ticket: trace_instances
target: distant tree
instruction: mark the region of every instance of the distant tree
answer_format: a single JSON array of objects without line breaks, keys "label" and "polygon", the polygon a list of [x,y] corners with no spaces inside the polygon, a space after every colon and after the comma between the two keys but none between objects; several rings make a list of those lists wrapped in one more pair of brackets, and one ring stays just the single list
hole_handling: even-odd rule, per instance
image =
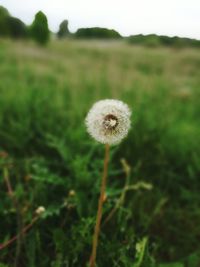
[{"label": "distant tree", "polygon": [[64,20],[64,22],[63,20],[59,26],[59,30],[57,34],[58,38],[64,38],[68,36],[69,34],[68,24],[68,20]]},{"label": "distant tree", "polygon": [[30,27],[30,34],[33,39],[37,42],[42,45],[45,45],[48,41],[50,36],[50,32],[48,28],[48,22],[47,18],[43,12],[39,11],[35,16],[35,18],[31,26]]},{"label": "distant tree", "polygon": [[2,6],[0,6],[0,17],[5,16],[5,17],[10,16],[10,15],[7,9]]},{"label": "distant tree", "polygon": [[0,36],[8,36],[9,34],[9,28],[7,22],[7,20],[10,15],[7,9],[2,6],[0,6]]},{"label": "distant tree", "polygon": [[109,29],[96,27],[92,27],[94,28],[82,28],[78,29],[76,33],[75,32],[75,37],[80,38],[93,38],[110,39],[121,38],[121,36],[117,31]]},{"label": "distant tree", "polygon": [[9,36],[13,38],[25,38],[27,35],[27,28],[25,24],[19,19],[14,17],[8,17],[7,19],[7,23],[9,30]]}]

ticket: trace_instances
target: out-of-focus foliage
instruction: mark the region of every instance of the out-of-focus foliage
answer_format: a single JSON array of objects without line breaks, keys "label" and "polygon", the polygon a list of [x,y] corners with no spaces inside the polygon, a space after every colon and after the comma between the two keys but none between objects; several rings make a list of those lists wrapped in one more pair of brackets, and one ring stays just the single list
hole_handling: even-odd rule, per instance
[{"label": "out-of-focus foliage", "polygon": [[26,25],[19,19],[14,17],[11,17],[11,16],[7,18],[7,23],[9,30],[9,36],[13,38],[23,38],[27,37],[27,29]]},{"label": "out-of-focus foliage", "polygon": [[200,48],[200,41],[195,39],[185,38],[183,38],[175,36],[176,37],[161,36],[154,34],[145,35],[139,34],[140,35],[135,35],[128,37],[128,42],[132,44],[138,45],[142,45],[151,47],[155,47],[163,45],[164,46],[170,46],[178,48],[189,47],[196,47]]},{"label": "out-of-focus foliage", "polygon": [[[127,37],[122,37],[117,31],[110,29],[97,27],[87,28],[81,28],[76,31],[75,34],[70,34],[68,27],[68,21],[64,20],[60,25],[57,34],[56,34],[58,38],[64,38],[68,36],[73,37],[85,39],[118,39],[123,38],[127,40],[129,44],[137,45],[141,45],[149,47],[158,47],[160,46],[173,47],[178,49],[181,48],[191,47],[200,48],[200,41],[195,39],[177,37],[161,36],[154,34],[145,35],[141,34]],[[0,5],[0,36],[4,36],[14,38],[24,38],[29,37],[34,39],[38,43],[43,45],[47,43],[50,38],[50,32],[48,28],[48,21],[46,16],[41,11],[37,13],[33,22],[31,26],[27,27],[20,19],[10,16],[9,11]]]},{"label": "out-of-focus foliage", "polygon": [[31,26],[30,27],[30,33],[33,39],[38,43],[42,45],[48,44],[46,43],[48,42],[50,35],[50,31],[49,31],[47,18],[45,14],[43,12],[39,11],[35,16],[35,18]]},{"label": "out-of-focus foliage", "polygon": [[[110,42],[104,40],[91,42],[75,40],[53,41],[45,48],[38,46],[31,42],[22,41],[16,42],[1,39],[0,46],[0,204],[0,243],[4,244],[19,232],[22,227],[30,223],[35,215],[35,210],[42,205],[47,210],[28,232],[10,245],[0,251],[0,261],[3,267],[13,267],[17,261],[19,267],[85,267],[90,255],[92,238],[96,215],[103,161],[104,147],[90,138],[86,132],[84,120],[89,109],[95,101],[107,98],[121,99],[127,103],[133,111],[132,128],[127,138],[118,146],[112,147],[109,169],[109,173],[97,259],[97,267],[200,267],[200,208],[200,178],[200,130],[199,126],[200,102],[200,55],[198,49],[187,48],[179,50],[164,47],[150,48],[139,46],[131,46],[122,40]],[[17,210],[8,194],[5,179],[8,173],[18,204]]]},{"label": "out-of-focus foliage", "polygon": [[27,28],[26,26],[20,19],[10,16],[9,12],[4,7],[0,6],[0,36],[15,38],[23,38],[27,37]]},{"label": "out-of-focus foliage", "polygon": [[9,34],[9,27],[7,23],[7,20],[9,17],[10,16],[8,10],[1,6],[0,7],[0,36],[8,36]]},{"label": "out-of-focus foliage", "polygon": [[121,38],[121,36],[117,31],[109,29],[96,27],[92,27],[94,28],[82,28],[78,29],[76,33],[75,32],[75,37],[79,38],[92,39],[98,38],[103,39],[112,39]]},{"label": "out-of-focus foliage", "polygon": [[69,36],[68,21],[69,20],[64,20],[64,22],[63,20],[59,26],[59,30],[57,34],[58,38],[64,38],[68,36]]}]

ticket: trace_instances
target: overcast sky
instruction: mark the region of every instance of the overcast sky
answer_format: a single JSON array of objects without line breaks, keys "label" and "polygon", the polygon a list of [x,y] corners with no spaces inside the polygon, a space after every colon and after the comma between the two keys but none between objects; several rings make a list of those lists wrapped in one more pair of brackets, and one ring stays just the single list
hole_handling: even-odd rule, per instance
[{"label": "overcast sky", "polygon": [[76,31],[79,27],[92,27],[96,26],[103,27],[112,28],[118,31],[124,36],[141,33],[146,34],[152,33],[163,34],[171,36],[175,35],[200,39],[200,0],[0,0],[0,4],[7,8],[12,15],[22,19],[25,23],[30,24],[32,21],[36,12],[41,10],[47,15],[51,31],[57,31],[59,23],[64,19],[69,19],[69,27],[72,32]]}]

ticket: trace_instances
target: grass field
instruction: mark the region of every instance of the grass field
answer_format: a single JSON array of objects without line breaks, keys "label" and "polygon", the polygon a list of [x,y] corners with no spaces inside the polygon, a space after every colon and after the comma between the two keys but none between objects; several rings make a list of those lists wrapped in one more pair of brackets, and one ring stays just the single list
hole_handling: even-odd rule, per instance
[{"label": "grass field", "polygon": [[[0,243],[4,244],[32,222],[31,229],[0,250],[0,267],[85,267],[90,255],[93,230],[95,222],[100,179],[103,163],[104,147],[91,139],[86,132],[84,121],[86,114],[95,101],[106,98],[116,98],[124,101],[133,109],[132,128],[127,138],[118,146],[112,147],[106,200],[104,206],[103,222],[98,250],[97,267],[200,267],[200,130],[200,51],[192,49],[143,48],[120,42],[75,41],[71,40],[61,42],[53,41],[45,48],[41,48],[31,43],[0,40],[0,207]],[[40,206],[44,206],[46,210],[38,220],[34,222],[35,210]],[[14,197],[8,195],[5,181],[9,177],[14,193]],[[129,176],[126,171],[126,163],[132,168]]]}]

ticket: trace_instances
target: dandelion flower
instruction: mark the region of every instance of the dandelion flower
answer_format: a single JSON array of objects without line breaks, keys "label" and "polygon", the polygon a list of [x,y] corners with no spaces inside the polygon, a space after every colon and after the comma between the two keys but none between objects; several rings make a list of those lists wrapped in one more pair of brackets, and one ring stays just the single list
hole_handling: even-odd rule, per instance
[{"label": "dandelion flower", "polygon": [[105,99],[107,100],[102,100],[95,103],[90,110],[85,120],[88,132],[94,139],[101,143],[105,144],[114,145],[119,143],[127,134],[131,124],[130,120],[131,112],[129,108],[126,104],[121,101],[112,99]]},{"label": "dandelion flower", "polygon": [[89,264],[90,267],[95,267],[96,257],[98,242],[98,236],[99,236],[102,214],[103,202],[104,204],[106,194],[105,194],[108,171],[110,145],[118,144],[127,134],[130,127],[130,119],[131,113],[129,107],[124,103],[122,101],[110,99],[106,99],[97,102],[93,105],[88,114],[85,121],[87,128],[88,132],[93,138],[101,143],[105,144],[105,149],[104,166],[101,185],[100,194],[98,205],[97,216],[96,221],[93,238],[92,250],[90,259]]}]

